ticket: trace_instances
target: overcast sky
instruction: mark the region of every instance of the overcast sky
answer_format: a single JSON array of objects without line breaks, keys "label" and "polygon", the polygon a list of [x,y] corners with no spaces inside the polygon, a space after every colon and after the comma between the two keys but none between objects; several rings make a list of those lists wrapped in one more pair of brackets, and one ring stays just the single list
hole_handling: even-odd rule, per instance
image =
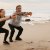
[{"label": "overcast sky", "polygon": [[50,0],[0,0],[0,1],[9,2],[22,2],[26,3],[27,1],[27,3],[31,2],[35,3],[34,2],[36,3],[37,2],[40,3],[38,2],[42,3],[43,2],[48,3],[46,2],[50,3]]},{"label": "overcast sky", "polygon": [[14,10],[15,12],[15,9],[16,5],[21,4],[22,6],[23,11],[32,11],[33,12],[33,16],[50,16],[50,0],[0,0],[0,8],[4,8],[5,9],[7,14],[11,14]]}]

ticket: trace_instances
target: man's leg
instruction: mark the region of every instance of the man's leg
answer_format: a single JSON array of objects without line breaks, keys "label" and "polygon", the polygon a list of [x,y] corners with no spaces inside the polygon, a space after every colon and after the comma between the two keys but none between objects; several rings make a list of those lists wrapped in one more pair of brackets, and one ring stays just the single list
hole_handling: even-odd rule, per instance
[{"label": "man's leg", "polygon": [[15,31],[13,26],[10,24],[9,23],[10,30],[11,28],[10,37],[9,38],[10,42],[14,42],[13,41],[12,39]]},{"label": "man's leg", "polygon": [[23,29],[20,25],[20,27],[16,27],[16,29],[20,30],[19,31],[17,35],[15,40],[22,40],[20,37],[21,33],[22,35]]},{"label": "man's leg", "polygon": [[8,44],[9,44],[6,40],[8,36],[9,32],[8,30],[4,28],[0,28],[0,33],[5,33],[4,39],[3,43]]}]

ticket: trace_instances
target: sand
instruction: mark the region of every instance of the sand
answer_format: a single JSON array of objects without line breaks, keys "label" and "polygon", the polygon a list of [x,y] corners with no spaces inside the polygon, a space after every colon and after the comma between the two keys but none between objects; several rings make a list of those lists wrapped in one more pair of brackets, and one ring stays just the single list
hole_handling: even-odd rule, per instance
[{"label": "sand", "polygon": [[[36,23],[32,25],[28,24],[21,24],[24,30],[22,36],[21,34],[21,38],[24,40],[20,41],[15,41],[15,38],[18,32],[16,29],[16,31],[13,38],[14,42],[10,43],[10,45],[5,45],[3,44],[3,40],[4,34],[0,34],[0,50],[50,50],[50,22],[46,23]],[[3,27],[5,27],[9,30],[10,30],[6,22],[6,25]],[[9,37],[8,36],[8,38],[9,38]],[[8,40],[9,42],[9,39]]]}]

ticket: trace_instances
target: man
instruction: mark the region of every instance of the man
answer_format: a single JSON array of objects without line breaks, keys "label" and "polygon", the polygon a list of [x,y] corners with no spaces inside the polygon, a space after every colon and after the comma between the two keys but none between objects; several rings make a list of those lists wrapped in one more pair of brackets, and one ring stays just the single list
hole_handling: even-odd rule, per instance
[{"label": "man", "polygon": [[31,17],[32,13],[33,12],[23,12],[22,13],[21,8],[22,10],[21,5],[17,5],[19,6],[16,6],[16,12],[13,14],[18,16],[16,18],[11,20],[9,24],[10,29],[11,29],[10,37],[9,38],[10,42],[13,42],[12,38],[14,34],[15,30],[15,27],[18,31],[19,29],[19,31],[15,39],[16,40],[22,40],[20,37],[21,33],[22,35],[23,29],[21,25],[20,27],[20,24],[22,16],[24,16],[28,17],[29,14]]}]

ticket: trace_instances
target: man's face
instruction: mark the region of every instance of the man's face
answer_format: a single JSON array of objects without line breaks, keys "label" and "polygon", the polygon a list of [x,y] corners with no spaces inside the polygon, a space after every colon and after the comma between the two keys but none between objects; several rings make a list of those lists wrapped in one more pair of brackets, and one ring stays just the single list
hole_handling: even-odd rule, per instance
[{"label": "man's face", "polygon": [[16,8],[16,12],[21,12],[21,6],[20,6]]}]

